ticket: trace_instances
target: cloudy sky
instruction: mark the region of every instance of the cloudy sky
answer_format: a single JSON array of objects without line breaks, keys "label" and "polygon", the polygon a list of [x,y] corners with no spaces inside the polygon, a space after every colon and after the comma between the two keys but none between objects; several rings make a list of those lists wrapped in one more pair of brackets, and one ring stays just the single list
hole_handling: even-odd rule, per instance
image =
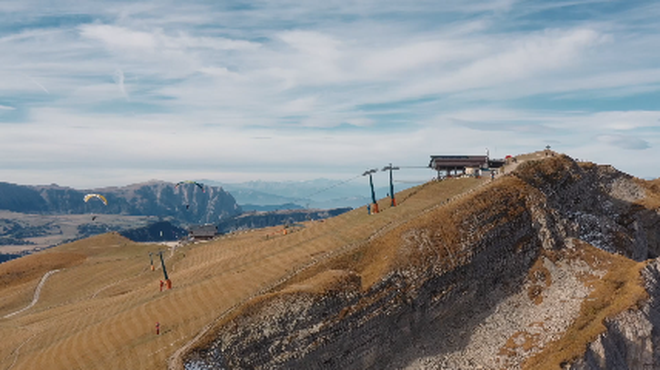
[{"label": "cloudy sky", "polygon": [[[214,2],[134,1],[7,0],[0,2],[0,181],[24,184],[60,184],[79,188],[128,184],[150,180],[211,179],[226,182],[253,180],[302,180],[323,177],[341,180],[390,163],[402,166],[426,166],[431,154],[483,154],[487,147],[493,157],[537,151],[548,145],[573,157],[611,165],[641,178],[660,177],[660,2],[654,1],[580,0],[556,1],[477,0],[231,1]],[[400,170],[401,178],[427,178],[429,170]]]}]

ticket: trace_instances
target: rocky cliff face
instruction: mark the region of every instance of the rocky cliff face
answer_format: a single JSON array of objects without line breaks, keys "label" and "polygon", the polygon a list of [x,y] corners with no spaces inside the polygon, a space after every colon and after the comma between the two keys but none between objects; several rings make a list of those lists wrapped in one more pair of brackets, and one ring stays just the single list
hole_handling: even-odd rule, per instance
[{"label": "rocky cliff face", "polygon": [[635,310],[627,310],[610,319],[605,324],[608,329],[589,345],[584,355],[570,365],[569,370],[642,369],[660,369],[660,318],[660,260],[654,259],[642,272],[645,288],[650,298]]},{"label": "rocky cliff face", "polygon": [[[0,182],[0,208],[16,212],[28,213],[73,214],[87,213],[137,215],[150,215],[174,218],[181,222],[194,223],[214,223],[242,212],[231,195],[219,187],[206,187],[204,192],[196,186],[188,184],[175,188],[174,184],[157,181],[123,187],[88,190],[77,190],[56,185],[46,186],[22,186]],[[88,202],[83,202],[83,196],[88,193],[100,193],[108,199],[108,206],[93,198]]]},{"label": "rocky cliff face", "polygon": [[[522,164],[513,175],[501,178],[467,197],[443,205],[372,240],[369,244],[307,273],[308,279],[246,304],[239,313],[221,322],[213,333],[186,355],[187,369],[268,368],[343,369],[506,369],[529,368],[620,369],[613,364],[624,364],[631,368],[660,368],[657,332],[658,261],[644,269],[647,293],[642,288],[638,262],[660,254],[660,217],[647,200],[658,195],[647,184],[606,166],[579,164],[563,156]],[[600,321],[612,314],[603,333]]]}]

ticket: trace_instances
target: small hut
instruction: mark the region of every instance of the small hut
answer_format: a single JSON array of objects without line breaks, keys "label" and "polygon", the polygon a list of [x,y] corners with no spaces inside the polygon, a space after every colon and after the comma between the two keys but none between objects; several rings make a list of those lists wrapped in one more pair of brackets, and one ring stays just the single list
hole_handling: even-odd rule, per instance
[{"label": "small hut", "polygon": [[218,229],[216,225],[212,224],[203,225],[191,226],[189,230],[189,237],[195,241],[200,240],[209,240],[213,238],[218,235]]}]

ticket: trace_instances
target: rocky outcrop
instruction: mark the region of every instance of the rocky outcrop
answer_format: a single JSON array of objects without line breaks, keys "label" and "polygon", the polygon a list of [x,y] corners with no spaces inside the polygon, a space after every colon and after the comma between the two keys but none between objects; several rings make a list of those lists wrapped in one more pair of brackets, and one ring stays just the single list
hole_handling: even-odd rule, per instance
[{"label": "rocky outcrop", "polygon": [[[340,276],[362,281],[360,289],[349,283],[346,288],[319,292],[301,287],[316,286],[315,281],[325,270],[306,281],[247,303],[240,312],[224,321],[186,356],[186,367],[190,369],[269,368],[341,369],[476,369],[523,368],[526,359],[541,352],[545,345],[560,338],[581,313],[580,308],[594,286],[587,282],[605,275],[609,266],[604,257],[588,253],[589,244],[639,261],[659,254],[658,215],[637,202],[646,196],[646,190],[634,179],[607,166],[579,165],[566,156],[535,162],[523,163],[513,175],[498,180],[469,196],[437,208],[393,229],[329,266]],[[584,358],[573,365],[577,369],[619,368],[607,364],[656,365],[655,354],[648,349],[656,343],[655,300],[645,303],[649,308],[621,314],[611,321],[602,339],[592,344]],[[658,277],[657,266],[644,269],[648,282]],[[652,297],[659,292],[649,288]]]},{"label": "rocky outcrop", "polygon": [[542,192],[546,198],[546,206],[549,216],[553,217],[566,235],[579,238],[601,249],[614,253],[620,253],[637,261],[660,256],[660,218],[654,210],[645,208],[637,202],[645,197],[646,191],[634,178],[617,170],[610,166],[599,166],[591,164],[585,164],[581,166],[566,157],[555,160],[528,162],[520,166],[514,175]]}]

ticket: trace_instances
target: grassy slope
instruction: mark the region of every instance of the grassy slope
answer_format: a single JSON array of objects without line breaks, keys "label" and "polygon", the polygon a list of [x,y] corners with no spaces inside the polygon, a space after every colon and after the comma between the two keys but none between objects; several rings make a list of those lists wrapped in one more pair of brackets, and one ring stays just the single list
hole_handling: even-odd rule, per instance
[{"label": "grassy slope", "polygon": [[[68,369],[75,368],[96,369],[121,368],[162,369],[173,352],[196,335],[202,327],[232,307],[281,280],[292,272],[349,245],[362,242],[379,229],[399,223],[440,202],[479,184],[482,180],[462,179],[429,184],[397,193],[399,207],[389,208],[388,199],[381,200],[380,207],[385,211],[370,217],[364,207],[326,221],[306,223],[307,227],[295,233],[266,238],[275,228],[258,230],[226,237],[213,242],[179,248],[167,261],[168,271],[174,284],[173,290],[160,293],[157,286],[162,272],[149,270],[148,253],[164,247],[133,243],[114,234],[107,234],[65,245],[14,261],[12,271],[35,270],[20,280],[0,286],[0,297],[12,296],[11,303],[0,305],[0,317],[29,305],[35,287],[43,274],[51,269],[65,267],[65,269],[51,276],[44,286],[39,303],[28,311],[7,319],[0,319],[0,363],[14,364],[12,369]],[[42,255],[52,257],[57,253],[73,257],[63,266],[56,266]],[[153,335],[156,321],[161,322],[161,336]]]},{"label": "grassy slope", "polygon": [[[0,304],[0,317],[23,307],[31,301],[33,290],[44,272],[58,267],[46,262],[28,259],[48,253],[60,253],[74,256],[63,271],[51,276],[42,291],[42,298],[36,306],[21,314],[0,321],[0,364],[13,364],[12,369],[30,369],[37,368],[60,369],[82,368],[89,369],[123,368],[162,369],[176,349],[193,338],[203,327],[234,307],[288,277],[295,271],[342,250],[349,251],[327,263],[322,263],[307,269],[290,281],[299,283],[329,268],[340,269],[347,267],[360,273],[365,288],[389,270],[392,258],[397,254],[397,248],[389,237],[405,231],[404,223],[410,221],[417,226],[437,223],[438,218],[450,217],[461,209],[464,200],[453,202],[432,212],[420,213],[488,180],[455,179],[427,184],[398,193],[399,207],[389,208],[387,199],[380,201],[381,213],[370,217],[364,207],[323,222],[305,223],[307,227],[295,233],[265,238],[266,234],[272,234],[277,228],[263,229],[229,236],[213,242],[179,248],[172,256],[168,251],[168,270],[174,283],[174,290],[158,293],[158,282],[162,277],[161,271],[150,272],[147,253],[163,247],[132,243],[116,235],[108,234],[62,246],[14,262],[14,272],[24,269],[37,271],[15,282],[0,285],[0,297],[11,297],[9,304]],[[346,275],[338,273],[316,277],[325,283]],[[379,230],[387,232],[389,238],[378,238],[366,243],[368,238]],[[154,335],[155,321],[161,322],[161,336]],[[514,179],[505,177],[494,184],[503,184]],[[355,249],[345,248],[352,245],[363,246]]]},{"label": "grassy slope", "polygon": [[[429,252],[440,255],[439,259],[442,269],[449,270],[455,267],[453,260],[460,261],[459,241],[457,230],[463,226],[465,221],[477,217],[488,220],[487,224],[496,227],[497,223],[506,222],[525,211],[523,197],[532,189],[514,177],[504,177],[472,194],[429,212],[404,218],[381,237],[375,238],[369,242],[336,258],[329,259],[300,273],[289,281],[290,285],[281,294],[288,294],[297,289],[302,292],[314,291],[312,287],[322,275],[322,286],[327,285],[334,276],[323,275],[328,271],[350,271],[358,274],[362,283],[362,290],[367,289],[389,272],[403,264],[419,264],[421,260],[428,257],[423,253],[405,251],[401,244],[407,232],[413,229],[429,230],[429,234],[440,239],[443,247]],[[581,260],[600,269],[605,265],[608,272],[603,278],[585,279],[584,283],[592,287],[593,292],[582,305],[580,317],[571,325],[563,337],[547,346],[544,350],[525,363],[525,369],[559,369],[561,364],[571,361],[584,352],[586,346],[605,330],[602,321],[638,305],[639,301],[646,298],[639,271],[646,263],[637,263],[624,257],[607,253],[585,243],[575,241],[579,245],[576,251],[559,253],[555,258]],[[572,165],[564,158],[557,158],[552,161],[537,163],[546,174],[554,175],[564,167]],[[235,315],[245,313],[261,306],[268,297],[263,296],[237,311]],[[421,193],[412,200],[430,205],[432,192]],[[660,195],[647,192],[647,198],[639,203],[644,204]],[[218,322],[218,328],[235,316],[231,315]],[[202,346],[215,336],[211,335],[197,343]],[[530,155],[530,159],[537,159],[538,155]]]}]

